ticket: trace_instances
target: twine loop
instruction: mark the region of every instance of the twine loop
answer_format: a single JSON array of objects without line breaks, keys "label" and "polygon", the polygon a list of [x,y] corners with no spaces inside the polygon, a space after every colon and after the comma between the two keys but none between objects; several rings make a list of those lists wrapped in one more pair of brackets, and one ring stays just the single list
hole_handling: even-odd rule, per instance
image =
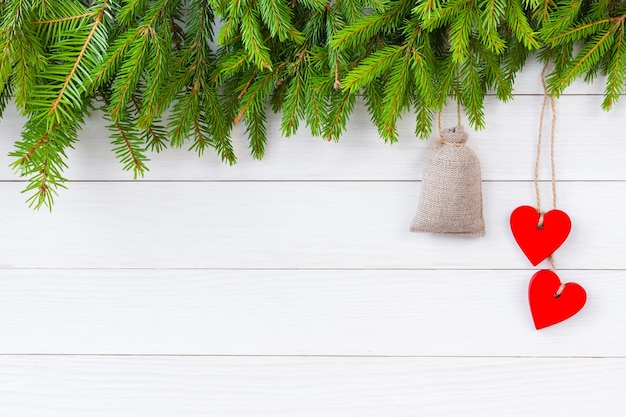
[{"label": "twine loop", "polygon": [[[438,128],[440,139],[435,142],[437,144],[447,144],[455,146],[464,146],[464,144],[458,144],[450,143],[444,140],[443,136],[442,115],[441,109],[438,113]],[[461,105],[459,99],[457,99],[457,127],[462,125]]]}]

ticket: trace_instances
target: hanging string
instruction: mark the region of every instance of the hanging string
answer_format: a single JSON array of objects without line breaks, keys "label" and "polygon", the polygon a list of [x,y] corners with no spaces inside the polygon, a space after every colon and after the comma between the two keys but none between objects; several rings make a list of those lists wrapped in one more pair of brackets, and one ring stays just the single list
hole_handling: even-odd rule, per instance
[{"label": "hanging string", "polygon": [[442,123],[442,111],[441,109],[438,113],[438,129],[440,138],[443,139],[443,135],[442,134],[443,130]]},{"label": "hanging string", "polygon": [[[553,202],[553,209],[556,209],[557,203],[556,179],[555,164],[555,137],[557,116],[556,99],[551,97],[550,101],[551,105],[552,118],[551,119],[550,155],[551,175],[551,183]],[[544,89],[548,90],[545,84],[545,79],[544,81]]]},{"label": "hanging string", "polygon": [[[457,99],[457,126],[461,126],[462,124],[461,104],[459,99]],[[439,140],[443,140],[443,136],[442,134],[443,130],[442,121],[442,111],[438,111],[438,127],[439,135],[441,139]]]},{"label": "hanging string", "polygon": [[557,115],[556,104],[556,100],[549,94],[545,80],[549,64],[545,63],[541,75],[541,81],[544,92],[543,100],[540,115],[537,143],[537,149],[535,165],[534,180],[536,199],[536,205],[537,211],[541,214],[540,218],[539,227],[543,225],[543,213],[541,207],[541,198],[539,184],[539,172],[541,157],[541,152],[543,132],[543,126],[548,99],[550,102],[552,115],[551,120],[550,145],[550,156],[551,178],[552,197],[553,209],[555,209],[557,205],[556,178],[555,165],[555,136]]},{"label": "hanging string", "polygon": [[[541,75],[541,81],[544,92],[542,105],[540,114],[539,127],[537,141],[537,151],[535,164],[534,181],[537,205],[537,210],[540,214],[538,228],[543,226],[543,213],[541,209],[541,199],[539,185],[539,170],[541,158],[541,150],[543,131],[543,125],[548,99],[550,102],[551,111],[550,142],[550,160],[551,180],[552,202],[553,209],[556,209],[557,203],[556,177],[555,164],[555,138],[557,114],[556,100],[549,94],[545,80],[549,65],[548,61],[544,66]],[[556,271],[556,267],[553,255],[549,255],[548,259],[550,263],[552,271]],[[558,297],[560,296],[566,285],[562,283],[553,296]]]}]

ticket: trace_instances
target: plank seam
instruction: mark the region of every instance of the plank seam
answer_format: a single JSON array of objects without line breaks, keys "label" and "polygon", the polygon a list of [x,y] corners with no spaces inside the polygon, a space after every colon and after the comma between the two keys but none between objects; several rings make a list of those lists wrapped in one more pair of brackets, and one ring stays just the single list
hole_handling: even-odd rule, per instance
[{"label": "plank seam", "polygon": [[[343,267],[331,267],[327,268],[319,267],[315,268],[311,267],[153,267],[113,267],[109,268],[101,267],[78,267],[74,268],[66,267],[0,267],[0,272],[5,271],[452,271],[472,271],[476,272],[485,271],[500,271],[504,272],[511,271],[536,271],[536,268],[425,268],[391,267]],[[582,272],[626,272],[626,268],[559,268],[559,271]]]},{"label": "plank seam", "polygon": [[[153,184],[188,183],[286,183],[421,183],[423,180],[397,179],[313,179],[291,179],[287,180],[273,179],[262,180],[246,179],[226,179],[204,180],[179,180],[175,179],[169,180],[147,180],[120,179],[116,180],[67,180],[65,184],[77,183],[96,184],[114,184],[118,183],[127,184],[132,184],[149,183]],[[585,180],[571,179],[569,180],[557,180],[556,183],[626,183],[626,180],[617,180],[613,179],[603,180]],[[532,179],[528,180],[482,180],[482,183],[533,183]],[[28,183],[28,180],[0,180],[0,184],[19,183]],[[539,180],[540,183],[550,183],[550,180]]]}]

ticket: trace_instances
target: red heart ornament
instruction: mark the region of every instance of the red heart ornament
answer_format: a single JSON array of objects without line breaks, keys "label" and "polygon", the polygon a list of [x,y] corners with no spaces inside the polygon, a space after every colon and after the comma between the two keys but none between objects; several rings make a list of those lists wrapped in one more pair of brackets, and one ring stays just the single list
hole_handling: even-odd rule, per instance
[{"label": "red heart ornament", "polygon": [[563,244],[570,232],[571,228],[571,221],[569,217],[565,212],[558,210],[550,210],[544,214],[542,227],[538,226],[540,217],[540,213],[533,207],[529,206],[520,206],[513,211],[510,218],[510,224],[512,233],[516,241],[531,263],[535,266],[553,253],[558,248]]},{"label": "red heart ornament", "polygon": [[549,270],[541,270],[534,274],[529,283],[529,300],[530,308],[534,324],[537,330],[559,323],[571,317],[580,311],[586,303],[586,293],[583,287],[576,283],[566,283],[560,295],[555,295],[562,284],[557,274]]}]

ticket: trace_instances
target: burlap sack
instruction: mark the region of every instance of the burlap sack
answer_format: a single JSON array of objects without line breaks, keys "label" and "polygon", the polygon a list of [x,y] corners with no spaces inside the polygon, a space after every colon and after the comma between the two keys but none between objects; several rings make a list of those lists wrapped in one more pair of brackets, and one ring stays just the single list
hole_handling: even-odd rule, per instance
[{"label": "burlap sack", "polygon": [[442,130],[442,138],[434,148],[430,150],[425,163],[419,205],[415,216],[410,227],[411,232],[427,232],[455,236],[477,237],[486,235],[483,215],[481,175],[479,161],[476,155],[469,147],[465,146],[468,136],[463,130],[462,126]]}]

